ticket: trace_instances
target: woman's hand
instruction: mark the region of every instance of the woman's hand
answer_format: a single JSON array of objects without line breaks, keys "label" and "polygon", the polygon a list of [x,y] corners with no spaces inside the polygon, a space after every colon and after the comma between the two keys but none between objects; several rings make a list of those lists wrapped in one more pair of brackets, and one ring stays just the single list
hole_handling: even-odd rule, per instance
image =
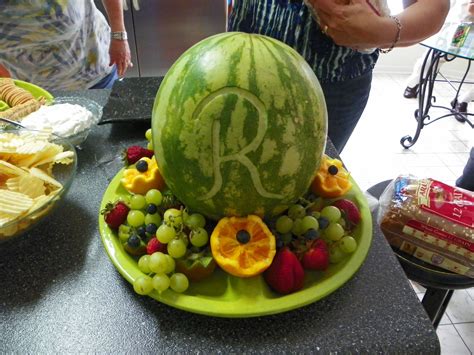
[{"label": "woman's hand", "polygon": [[341,0],[309,0],[316,11],[320,20],[321,30],[331,37],[336,44],[357,49],[389,46],[396,37],[397,30],[397,26],[393,19],[385,17],[380,17],[368,3],[366,0],[354,0],[349,4],[341,4]]},{"label": "woman's hand", "polygon": [[115,64],[117,67],[117,71],[119,76],[124,76],[128,68],[129,67],[133,67],[131,60],[129,45],[127,40],[123,40],[111,39],[109,51],[110,61],[109,65]]}]

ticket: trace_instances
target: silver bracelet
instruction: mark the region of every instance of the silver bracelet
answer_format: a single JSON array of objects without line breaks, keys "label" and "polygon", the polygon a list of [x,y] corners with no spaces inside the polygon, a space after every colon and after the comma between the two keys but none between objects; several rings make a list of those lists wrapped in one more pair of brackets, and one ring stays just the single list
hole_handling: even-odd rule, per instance
[{"label": "silver bracelet", "polygon": [[116,32],[111,32],[111,39],[119,40],[123,40],[123,41],[128,39],[127,32],[123,31],[118,31]]}]

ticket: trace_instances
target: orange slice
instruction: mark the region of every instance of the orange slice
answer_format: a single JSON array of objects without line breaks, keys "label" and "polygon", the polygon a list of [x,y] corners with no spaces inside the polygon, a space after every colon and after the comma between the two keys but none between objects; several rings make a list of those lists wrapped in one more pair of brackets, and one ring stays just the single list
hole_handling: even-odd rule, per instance
[{"label": "orange slice", "polygon": [[251,277],[259,274],[266,270],[271,264],[276,252],[276,245],[275,238],[263,221],[257,216],[251,215],[246,217],[235,217],[223,218],[219,221],[212,234],[210,240],[212,255],[219,266],[228,273],[238,277]]},{"label": "orange slice", "polygon": [[347,193],[352,188],[352,184],[349,178],[350,175],[343,166],[341,161],[337,159],[332,159],[325,155],[317,172],[311,186],[312,192],[324,198],[330,198],[339,197]]}]

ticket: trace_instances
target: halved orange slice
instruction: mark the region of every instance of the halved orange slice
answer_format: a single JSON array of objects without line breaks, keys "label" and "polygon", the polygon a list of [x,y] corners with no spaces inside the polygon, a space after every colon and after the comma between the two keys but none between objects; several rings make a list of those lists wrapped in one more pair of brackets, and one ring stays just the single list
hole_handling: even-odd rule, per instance
[{"label": "halved orange slice", "polygon": [[317,172],[311,186],[311,191],[322,197],[329,198],[339,197],[347,193],[352,188],[352,184],[349,178],[350,175],[343,166],[341,161],[337,159],[332,159],[325,155]]},{"label": "halved orange slice", "polygon": [[252,215],[245,217],[236,217],[222,218],[218,223],[211,235],[210,242],[212,254],[216,262],[222,269],[228,273],[238,277],[251,277],[259,274],[266,270],[271,264],[276,252],[276,245],[275,238],[263,221],[258,216]]}]

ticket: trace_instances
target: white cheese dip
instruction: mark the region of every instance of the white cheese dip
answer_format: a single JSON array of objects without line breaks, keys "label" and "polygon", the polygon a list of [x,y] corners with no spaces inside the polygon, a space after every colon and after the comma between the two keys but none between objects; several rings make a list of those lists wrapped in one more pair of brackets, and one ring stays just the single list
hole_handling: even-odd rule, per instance
[{"label": "white cheese dip", "polygon": [[54,133],[60,136],[67,137],[83,131],[91,126],[93,122],[93,115],[90,111],[83,107],[75,104],[64,103],[47,106],[43,106],[38,110],[25,117],[21,122],[21,124],[30,129],[40,130],[46,128],[52,128]]}]

